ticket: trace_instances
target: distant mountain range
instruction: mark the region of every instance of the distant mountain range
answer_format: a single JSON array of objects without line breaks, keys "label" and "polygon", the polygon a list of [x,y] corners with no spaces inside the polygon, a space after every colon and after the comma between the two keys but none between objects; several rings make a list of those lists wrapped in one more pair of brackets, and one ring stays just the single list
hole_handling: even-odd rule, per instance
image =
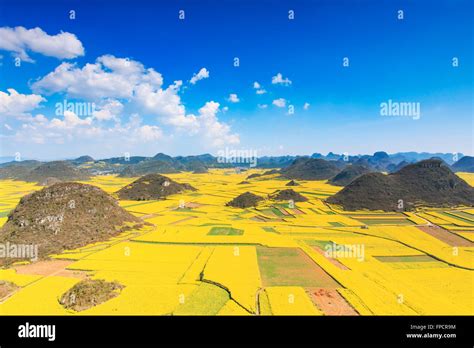
[{"label": "distant mountain range", "polygon": [[409,211],[414,209],[418,206],[449,207],[462,205],[469,206],[474,205],[474,188],[470,186],[463,180],[454,174],[444,162],[438,159],[429,159],[405,166],[396,173],[386,175],[374,172],[361,175],[333,196],[328,198],[327,202],[341,206],[346,210],[354,211],[363,209],[391,211]]},{"label": "distant mountain range", "polygon": [[[220,158],[207,154],[192,156],[180,156],[174,157],[161,153],[151,157],[140,156],[118,157],[96,160],[90,156],[85,155],[74,159],[62,161],[42,162],[33,160],[19,161],[12,161],[0,164],[0,179],[15,179],[42,183],[51,178],[56,178],[62,181],[75,180],[85,180],[89,175],[116,174],[123,177],[136,177],[154,173],[163,174],[177,173],[183,171],[188,171],[196,173],[204,173],[210,168],[239,168],[244,170],[249,167],[248,161],[237,162],[230,158]],[[323,155],[316,153],[310,156],[293,156],[259,157],[256,161],[256,168],[279,168],[279,171],[273,171],[272,174],[278,173],[289,179],[300,180],[321,180],[330,179],[334,185],[346,185],[358,176],[366,172],[379,172],[394,173],[406,166],[425,159],[436,158],[451,167],[453,171],[474,172],[474,157],[464,156],[453,164],[453,154],[404,152],[390,155],[381,151],[370,155],[352,156],[330,153]]]}]

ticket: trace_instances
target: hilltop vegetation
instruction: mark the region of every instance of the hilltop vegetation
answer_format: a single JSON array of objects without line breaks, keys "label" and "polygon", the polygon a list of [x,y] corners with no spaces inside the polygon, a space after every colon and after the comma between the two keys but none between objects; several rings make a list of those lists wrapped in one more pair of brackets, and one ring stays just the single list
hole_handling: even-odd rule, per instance
[{"label": "hilltop vegetation", "polygon": [[79,312],[98,305],[111,299],[119,295],[124,286],[116,282],[108,282],[100,279],[98,280],[85,279],[74,286],[61,296],[59,303],[67,309],[70,309]]},{"label": "hilltop vegetation", "polygon": [[67,182],[55,184],[25,196],[20,201],[13,211],[11,211],[6,222],[0,230],[0,242],[16,244],[38,245],[38,258],[43,258],[50,254],[59,253],[66,249],[71,249],[84,246],[91,243],[105,240],[116,235],[125,228],[125,224],[130,223],[140,227],[143,222],[120,207],[115,199],[99,188],[91,185]]},{"label": "hilltop vegetation", "polygon": [[167,196],[182,192],[187,190],[191,191],[195,191],[196,189],[190,185],[185,183],[184,184],[178,183],[168,177],[157,174],[148,174],[136,180],[130,184],[117,191],[117,193],[120,199],[135,200],[153,200],[166,198]]},{"label": "hilltop vegetation", "polygon": [[328,179],[336,175],[340,170],[338,166],[334,162],[328,161],[322,159],[306,158],[299,158],[294,161],[289,167],[284,168],[280,171],[283,176],[290,179],[305,180],[323,180]]},{"label": "hilltop vegetation", "polygon": [[55,161],[42,164],[29,172],[29,173],[22,177],[22,180],[32,182],[37,182],[41,183],[48,178],[55,178],[62,181],[78,181],[87,180],[91,177],[89,173],[80,169],[74,167],[64,161]]},{"label": "hilltop vegetation", "polygon": [[455,172],[465,172],[474,173],[474,157],[468,156],[465,156],[451,166]]},{"label": "hilltop vegetation", "polygon": [[363,174],[369,173],[371,171],[368,167],[360,165],[355,164],[349,165],[336,175],[328,181],[335,186],[345,186],[352,182],[356,178]]},{"label": "hilltop vegetation", "polygon": [[250,192],[246,192],[236,197],[226,204],[228,206],[239,208],[247,208],[256,206],[259,202],[263,200],[263,197],[261,197]]},{"label": "hilltop vegetation", "polygon": [[70,163],[65,161],[55,161],[43,163],[35,161],[25,161],[23,162],[15,162],[0,168],[0,178],[7,178],[31,182],[36,182],[42,184],[48,180],[51,181],[51,177],[61,181],[78,181],[87,180],[91,177],[88,172],[74,166]]},{"label": "hilltop vegetation", "polygon": [[292,189],[286,189],[284,190],[278,190],[272,194],[270,195],[270,199],[282,201],[287,201],[291,200],[295,202],[303,202],[308,200],[307,198],[297,192],[296,192]]},{"label": "hilltop vegetation", "polygon": [[370,173],[362,175],[336,194],[328,199],[327,202],[340,205],[347,210],[359,210],[364,209],[389,211],[406,210],[413,210],[416,206],[445,207],[464,205],[470,206],[474,205],[474,189],[450,170],[440,159],[430,159],[406,166],[396,173],[385,175],[381,173]]}]

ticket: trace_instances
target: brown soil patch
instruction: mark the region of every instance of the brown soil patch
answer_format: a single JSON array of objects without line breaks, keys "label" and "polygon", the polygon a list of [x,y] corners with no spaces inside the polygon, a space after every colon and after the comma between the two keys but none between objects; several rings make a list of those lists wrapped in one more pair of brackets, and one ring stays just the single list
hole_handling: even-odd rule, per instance
[{"label": "brown soil patch", "polygon": [[189,203],[185,203],[185,207],[188,208],[198,208],[204,205],[196,202],[187,202]]},{"label": "brown soil patch", "polygon": [[291,209],[291,213],[294,215],[298,215],[305,214],[304,212],[296,208],[292,208],[294,209]]},{"label": "brown soil patch", "polygon": [[39,261],[31,264],[15,266],[14,268],[18,274],[40,275],[45,276],[58,276],[79,278],[82,279],[86,277],[86,273],[81,271],[71,270],[65,269],[70,265],[76,261],[64,260],[46,260],[44,261]]},{"label": "brown soil patch", "polygon": [[438,226],[417,226],[417,228],[426,233],[451,246],[460,247],[473,247],[474,243],[462,237],[443,228]]},{"label": "brown soil patch", "polygon": [[336,259],[335,258],[331,258],[326,256],[324,251],[318,247],[316,246],[312,248],[322,255],[330,262],[334,265],[343,270],[350,270],[349,268]]},{"label": "brown soil patch", "polygon": [[5,281],[0,280],[0,302],[2,302],[13,294],[19,287],[11,282]]},{"label": "brown soil patch", "polygon": [[358,316],[359,314],[350,305],[339,292],[335,289],[311,288],[313,289],[307,289],[313,302],[325,315],[352,316]]}]

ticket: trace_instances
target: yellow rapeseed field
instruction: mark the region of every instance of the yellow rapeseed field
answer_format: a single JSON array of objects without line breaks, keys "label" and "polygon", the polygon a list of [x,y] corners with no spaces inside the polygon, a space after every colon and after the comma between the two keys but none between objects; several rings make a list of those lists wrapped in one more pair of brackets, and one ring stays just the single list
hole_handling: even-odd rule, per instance
[{"label": "yellow rapeseed field", "polygon": [[[139,230],[127,231],[109,240],[51,256],[55,260],[68,260],[64,269],[57,272],[16,271],[16,265],[0,270],[0,279],[16,284],[19,288],[8,297],[0,300],[0,315],[76,315],[130,314],[140,315],[326,315],[325,308],[320,308],[309,293],[319,290],[339,293],[348,306],[361,315],[468,315],[474,313],[474,209],[465,207],[454,209],[423,209],[402,214],[367,211],[347,212],[326,204],[324,200],[341,189],[324,181],[301,181],[293,189],[309,199],[305,202],[277,202],[268,197],[274,191],[287,188],[286,182],[275,175],[248,179],[249,174],[265,172],[258,169],[238,173],[230,169],[213,169],[204,174],[181,173],[168,175],[174,180],[191,184],[197,191],[177,194],[158,201],[119,201],[120,206],[149,223]],[[79,313],[64,309],[58,299],[82,278],[73,275],[73,271],[85,277],[115,281],[124,286],[118,297]],[[43,188],[32,183],[2,179],[0,187],[0,225],[6,222],[9,213],[24,195]],[[101,188],[116,197],[115,192],[135,179],[108,175],[93,177],[88,183]],[[265,198],[257,207],[244,209],[229,207],[225,204],[238,195],[248,191]],[[474,174],[458,173],[469,185],[474,185]],[[261,255],[257,252],[262,246],[280,252]],[[301,279],[305,276],[310,277],[317,287],[310,287]],[[443,227],[430,233],[432,225]],[[239,184],[246,179],[249,184]],[[331,278],[334,282],[322,281]]]}]

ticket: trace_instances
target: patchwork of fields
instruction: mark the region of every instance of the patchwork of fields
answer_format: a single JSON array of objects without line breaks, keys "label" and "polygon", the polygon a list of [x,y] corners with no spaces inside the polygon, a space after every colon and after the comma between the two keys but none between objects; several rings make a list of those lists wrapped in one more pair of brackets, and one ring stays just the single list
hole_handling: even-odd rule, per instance
[{"label": "patchwork of fields", "polygon": [[[62,307],[57,299],[84,277],[116,281],[125,286],[119,296],[79,313],[84,315],[123,314],[150,315],[429,315],[474,314],[474,208],[420,210],[413,213],[347,212],[325,204],[323,200],[342,189],[322,181],[301,181],[293,189],[309,199],[305,202],[291,203],[267,199],[255,208],[240,209],[225,206],[226,202],[247,191],[265,197],[277,190],[285,189],[287,181],[272,176],[258,177],[241,184],[249,174],[264,172],[259,170],[252,170],[242,173],[222,169],[203,174],[180,173],[167,175],[175,181],[192,184],[198,191],[174,195],[159,201],[120,201],[120,206],[151,224],[140,230],[128,231],[110,240],[52,256],[55,261],[41,261],[39,265],[16,265],[9,269],[0,270],[0,278],[18,285],[14,293],[0,300],[0,315],[32,314],[41,315],[77,314]],[[0,188],[0,225],[5,222],[9,213],[24,195],[43,188],[30,183],[2,180]],[[97,176],[88,182],[111,194],[134,180],[112,176]],[[461,177],[473,185],[474,174],[462,173]]]}]

